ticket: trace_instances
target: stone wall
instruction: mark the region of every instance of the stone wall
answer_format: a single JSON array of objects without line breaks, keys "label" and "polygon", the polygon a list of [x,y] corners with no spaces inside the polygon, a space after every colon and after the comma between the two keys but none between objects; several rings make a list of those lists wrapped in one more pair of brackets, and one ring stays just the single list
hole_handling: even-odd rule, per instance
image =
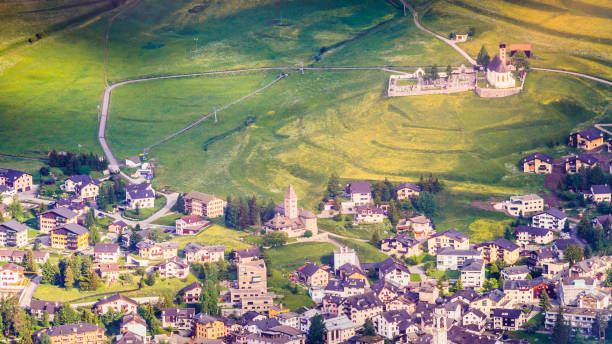
[{"label": "stone wall", "polygon": [[501,89],[489,88],[482,88],[476,87],[475,90],[477,94],[481,97],[486,98],[490,98],[505,97],[513,95],[520,93],[523,89],[526,78],[525,74],[522,80],[521,86],[517,87]]}]

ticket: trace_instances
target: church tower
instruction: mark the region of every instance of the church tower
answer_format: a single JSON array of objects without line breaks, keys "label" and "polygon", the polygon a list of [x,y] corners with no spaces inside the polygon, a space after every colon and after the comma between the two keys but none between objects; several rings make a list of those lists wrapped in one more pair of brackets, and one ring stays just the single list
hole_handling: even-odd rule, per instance
[{"label": "church tower", "polygon": [[435,312],[434,317],[434,324],[433,339],[432,344],[448,344],[447,337],[447,320],[445,316]]},{"label": "church tower", "polygon": [[289,184],[288,188],[285,194],[284,201],[284,215],[290,219],[294,219],[298,218],[299,214],[298,207],[298,198],[296,193],[292,185],[293,184]]},{"label": "church tower", "polygon": [[507,65],[506,58],[506,44],[503,42],[501,42],[499,46],[499,58],[501,59],[503,67]]}]

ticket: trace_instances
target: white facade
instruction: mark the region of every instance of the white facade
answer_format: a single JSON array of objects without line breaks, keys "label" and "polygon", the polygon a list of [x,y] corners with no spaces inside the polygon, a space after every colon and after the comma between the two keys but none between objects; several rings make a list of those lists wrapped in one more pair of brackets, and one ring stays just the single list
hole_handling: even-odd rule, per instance
[{"label": "white facade", "polygon": [[543,228],[553,230],[557,230],[559,231],[563,229],[568,218],[559,218],[545,212],[540,213],[536,214],[532,217],[532,227]]},{"label": "white facade", "polygon": [[442,249],[437,252],[436,260],[437,258],[437,269],[445,271],[448,270],[457,270],[461,268],[467,259],[472,259],[481,258],[481,253],[477,250],[462,250]]},{"label": "white facade", "polygon": [[544,202],[542,198],[534,194],[528,194],[530,195],[514,196],[510,197],[510,200],[504,203],[504,209],[512,216],[517,216],[521,215],[525,216],[526,214],[543,210]]}]

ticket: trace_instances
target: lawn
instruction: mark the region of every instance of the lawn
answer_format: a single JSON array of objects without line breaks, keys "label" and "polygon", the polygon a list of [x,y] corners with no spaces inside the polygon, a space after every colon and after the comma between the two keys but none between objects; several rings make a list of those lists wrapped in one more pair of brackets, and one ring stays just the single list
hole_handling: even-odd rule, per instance
[{"label": "lawn", "polygon": [[184,214],[178,213],[174,213],[167,215],[160,218],[154,221],[153,224],[168,226],[175,226],[176,220],[183,216],[184,216]]},{"label": "lawn", "polygon": [[137,220],[143,220],[148,218],[160,210],[164,207],[167,201],[166,197],[162,195],[157,194],[154,203],[154,207],[150,208],[129,209],[124,211],[123,215],[125,218]]},{"label": "lawn", "polygon": [[331,219],[318,219],[317,223],[319,228],[320,229],[328,232],[347,237],[360,239],[369,240],[377,227],[379,228],[379,232],[381,239],[392,235],[392,233],[388,230],[389,226],[373,225],[366,225],[352,226],[347,229],[344,225],[352,222],[352,216],[349,215],[350,220],[337,222]]},{"label": "lawn", "polygon": [[349,239],[333,238],[341,244],[354,249],[358,253],[361,263],[367,262],[368,263],[382,261],[390,257],[380,251],[379,248],[373,246],[369,243],[352,240]]},{"label": "lawn", "polygon": [[233,250],[241,249],[250,247],[252,246],[242,240],[244,237],[248,236],[248,233],[241,231],[231,229],[215,224],[214,224],[209,227],[198,234],[194,236],[177,236],[170,241],[175,241],[179,243],[179,250],[182,250],[188,242],[195,242],[207,246],[224,244],[228,253]]},{"label": "lawn", "polygon": [[269,249],[268,251],[271,261],[271,265],[269,268],[288,273],[293,271],[308,262],[319,264],[323,264],[332,265],[333,261],[333,250],[338,248],[330,243],[323,243],[311,242],[309,243],[298,243]]},{"label": "lawn", "polygon": [[282,298],[276,300],[292,310],[296,310],[302,307],[310,307],[314,306],[314,303],[308,294],[306,289],[299,287],[295,293],[290,286],[291,282],[285,278],[283,276],[278,270],[272,270],[270,279],[268,277],[268,291],[283,296]]}]

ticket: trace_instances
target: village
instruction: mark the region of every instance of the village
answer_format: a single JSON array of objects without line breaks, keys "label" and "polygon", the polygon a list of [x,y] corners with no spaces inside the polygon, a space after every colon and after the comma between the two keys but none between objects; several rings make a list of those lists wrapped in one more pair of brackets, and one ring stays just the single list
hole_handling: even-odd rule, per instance
[{"label": "village", "polygon": [[[243,218],[235,201],[196,191],[179,194],[170,212],[177,215],[173,226],[155,226],[136,220],[144,211],[161,208],[160,195],[151,185],[152,168],[143,157],[128,158],[124,163],[143,177],[131,185],[105,171],[105,159],[52,151],[49,155],[52,166],[61,166],[69,176],[60,181],[44,166],[38,186],[30,173],[0,168],[1,211],[0,248],[0,292],[13,311],[21,306],[38,329],[30,334],[40,343],[185,343],[304,344],[319,336],[326,343],[484,343],[521,342],[505,335],[517,330],[600,338],[611,324],[612,259],[609,246],[612,223],[612,156],[609,152],[612,142],[595,128],[571,133],[566,142],[575,154],[555,158],[538,152],[526,156],[518,163],[523,174],[545,174],[547,185],[552,183],[555,196],[545,198],[536,194],[516,195],[499,202],[491,202],[490,207],[515,220],[504,236],[490,241],[472,242],[470,236],[453,229],[438,231],[430,216],[437,206],[434,195],[445,186],[433,175],[417,182],[353,181],[343,184],[333,175],[316,214],[300,207],[298,195],[290,183],[281,202],[257,215],[251,226],[256,227],[260,245],[232,251],[223,245],[206,246],[190,240],[179,249],[177,238],[203,236],[213,223],[229,225]],[[291,273],[290,285],[306,291],[315,306],[291,309],[283,304],[283,296],[269,290],[270,264],[266,249],[302,241],[323,241],[337,244],[330,264],[308,261]],[[160,281],[178,280],[183,286],[176,295],[127,296],[122,293],[105,292],[94,301],[64,303],[60,301],[33,298],[38,285],[51,284],[67,291],[76,289],[94,291],[103,286],[111,287],[140,277],[140,289]],[[340,222],[347,228],[374,228],[370,242],[389,258],[377,263],[363,262],[356,250],[333,241],[337,237],[318,228],[320,218]],[[102,172],[96,179],[74,167],[75,159]],[[383,238],[376,225],[390,225],[392,235]],[[7,334],[16,320],[4,320]],[[188,278],[192,273],[198,277],[192,283]]]}]

